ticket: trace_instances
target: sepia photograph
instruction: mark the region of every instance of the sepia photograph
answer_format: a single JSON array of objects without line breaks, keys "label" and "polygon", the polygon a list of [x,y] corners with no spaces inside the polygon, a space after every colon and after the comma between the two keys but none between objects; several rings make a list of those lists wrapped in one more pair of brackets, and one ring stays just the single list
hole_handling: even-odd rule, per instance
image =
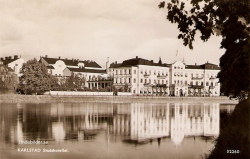
[{"label": "sepia photograph", "polygon": [[250,103],[249,99],[250,79],[250,0],[244,0],[80,0],[0,0],[0,159],[147,159],[250,159]]}]

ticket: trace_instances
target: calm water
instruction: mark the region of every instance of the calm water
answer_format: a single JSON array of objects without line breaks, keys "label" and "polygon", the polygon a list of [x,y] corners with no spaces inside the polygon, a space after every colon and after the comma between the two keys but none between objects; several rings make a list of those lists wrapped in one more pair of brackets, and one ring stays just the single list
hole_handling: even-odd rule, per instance
[{"label": "calm water", "polygon": [[[111,159],[132,159],[136,158],[153,159],[151,158],[173,159],[177,158],[186,159],[202,158],[202,155],[212,149],[214,145],[214,139],[218,136],[224,120],[234,109],[235,105],[217,104],[219,103],[207,104],[171,103],[163,104],[132,103],[53,103],[49,104],[0,104],[0,159],[13,159],[17,158],[24,159],[38,159],[42,158],[53,159],[66,159],[73,158],[96,159],[100,158]],[[40,144],[26,144],[31,141],[36,142],[40,142]],[[47,152],[49,151],[62,151],[60,152]],[[26,151],[38,151],[36,152],[24,152]]]}]

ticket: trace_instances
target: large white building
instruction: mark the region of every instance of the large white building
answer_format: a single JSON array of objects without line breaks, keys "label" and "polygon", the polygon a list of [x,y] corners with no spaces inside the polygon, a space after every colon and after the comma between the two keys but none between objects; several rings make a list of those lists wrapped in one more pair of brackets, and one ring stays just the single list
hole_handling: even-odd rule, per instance
[{"label": "large white building", "polygon": [[119,89],[127,87],[127,91],[137,95],[140,94],[167,94],[168,92],[169,74],[169,67],[167,64],[163,64],[161,60],[161,58],[158,63],[144,59],[140,58],[136,56],[136,58],[131,58],[133,59],[126,60],[121,63],[117,63],[117,62],[111,64],[109,68],[109,74],[114,78],[114,82],[113,85]]},{"label": "large white building", "polygon": [[151,61],[144,59],[137,57],[124,61],[120,63],[115,62],[110,65],[109,69],[109,73],[114,79],[114,86],[119,89],[126,86],[128,89],[127,91],[135,95],[160,95],[183,96],[220,96],[220,84],[217,75],[220,69],[216,64],[207,63],[200,65],[187,65],[181,61],[177,61],[172,64],[168,64],[162,63],[161,58],[158,63],[154,63],[151,59]]}]

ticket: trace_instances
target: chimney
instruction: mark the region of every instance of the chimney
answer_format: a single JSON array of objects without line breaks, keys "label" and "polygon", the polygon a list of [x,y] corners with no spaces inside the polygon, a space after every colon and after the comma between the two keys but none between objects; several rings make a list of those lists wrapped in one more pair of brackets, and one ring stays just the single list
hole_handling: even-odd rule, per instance
[{"label": "chimney", "polygon": [[8,60],[8,57],[5,57],[5,60]]},{"label": "chimney", "polygon": [[196,62],[195,65],[196,67]]},{"label": "chimney", "polygon": [[106,72],[108,70],[109,66],[109,57],[107,57],[106,68]]},{"label": "chimney", "polygon": [[14,59],[18,59],[18,55],[14,55]]},{"label": "chimney", "polygon": [[45,58],[48,58],[48,55],[45,55]]},{"label": "chimney", "polygon": [[60,55],[59,58],[60,59],[61,59]]},{"label": "chimney", "polygon": [[150,61],[153,63],[153,60]]},{"label": "chimney", "polygon": [[9,56],[9,60],[13,59],[11,58],[13,57]]},{"label": "chimney", "polygon": [[136,59],[138,59],[138,56],[136,56]]},{"label": "chimney", "polygon": [[115,64],[117,64],[117,61],[115,61]]}]

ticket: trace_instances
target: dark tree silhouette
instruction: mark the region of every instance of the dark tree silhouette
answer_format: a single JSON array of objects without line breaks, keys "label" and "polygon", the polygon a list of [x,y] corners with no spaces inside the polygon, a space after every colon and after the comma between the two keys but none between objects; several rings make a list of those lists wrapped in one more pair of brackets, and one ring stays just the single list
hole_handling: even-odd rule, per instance
[{"label": "dark tree silhouette", "polygon": [[[167,18],[171,23],[177,23],[180,33],[177,38],[183,40],[183,45],[187,46],[191,49],[193,49],[193,44],[197,30],[201,33],[200,39],[205,42],[213,35],[222,36],[221,48],[227,49],[225,53],[220,59],[220,64],[221,70],[218,75],[220,82],[222,85],[221,92],[228,96],[235,96],[244,99],[245,97],[249,97],[250,83],[249,77],[250,73],[249,67],[250,49],[250,4],[249,0],[190,0],[192,1],[171,0],[171,2],[166,4],[163,2],[160,3],[159,8],[163,8],[166,7],[168,11]],[[191,2],[191,9],[187,10],[184,2]]]}]

